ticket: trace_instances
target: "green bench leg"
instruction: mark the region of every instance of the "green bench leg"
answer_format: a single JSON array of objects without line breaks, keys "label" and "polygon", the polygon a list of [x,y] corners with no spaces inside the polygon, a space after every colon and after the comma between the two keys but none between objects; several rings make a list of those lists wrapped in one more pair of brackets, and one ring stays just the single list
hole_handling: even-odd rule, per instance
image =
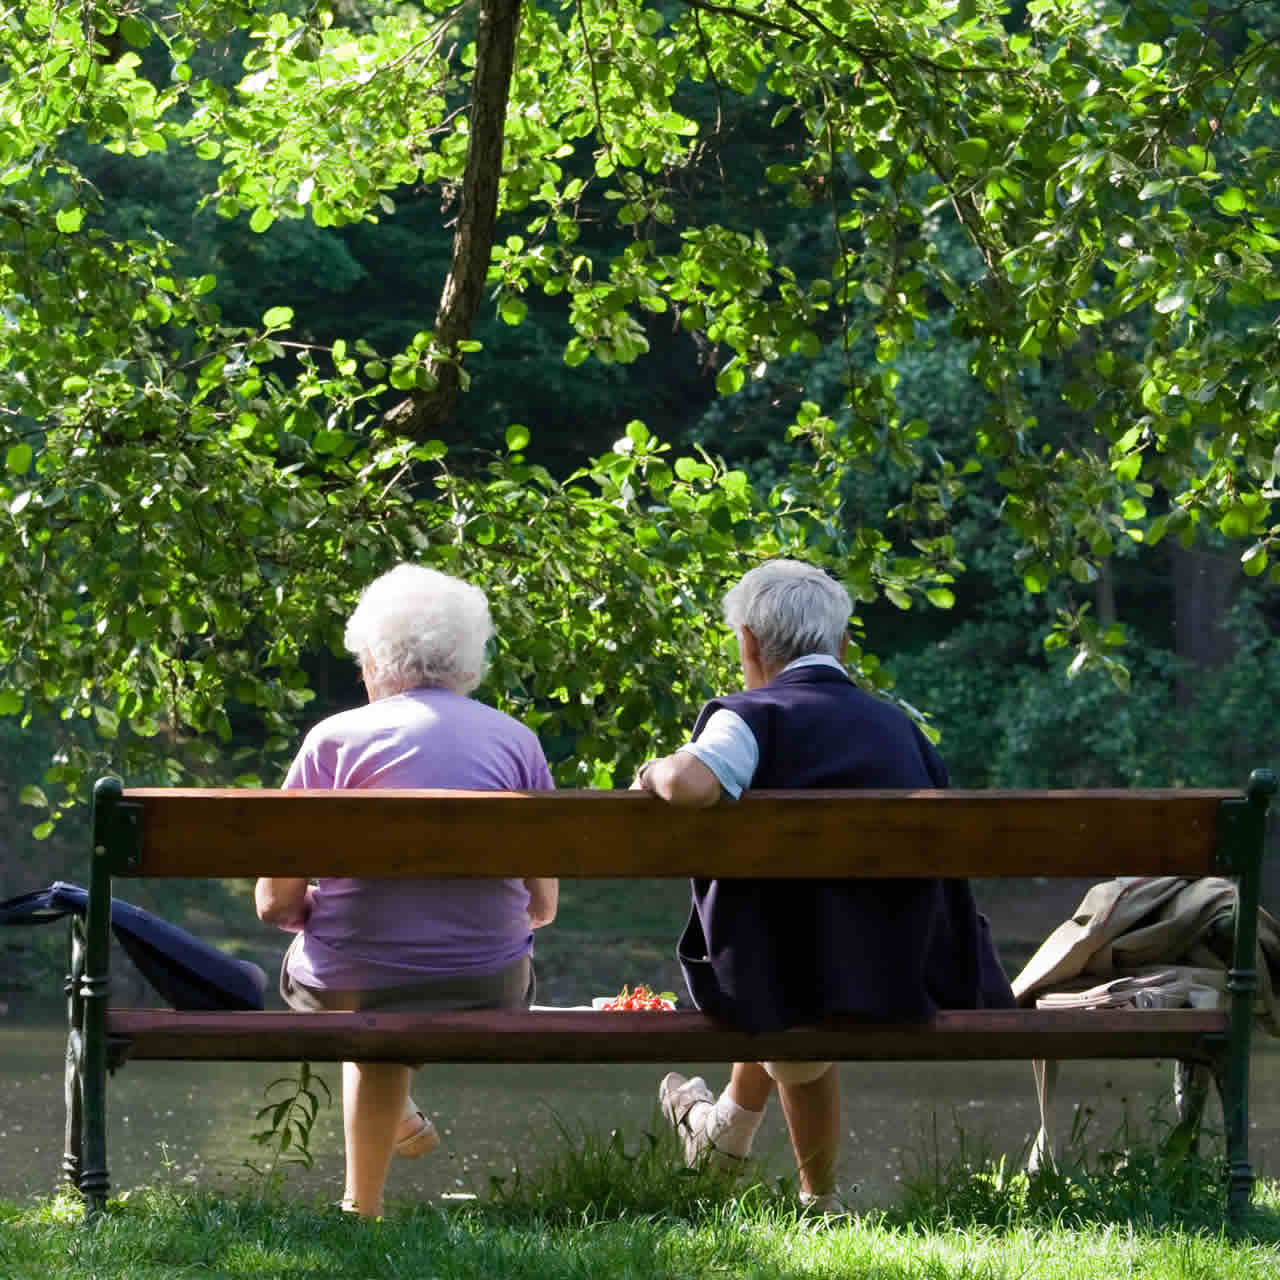
[{"label": "green bench leg", "polygon": [[68,936],[68,968],[64,989],[67,1004],[68,1028],[64,1075],[65,1124],[62,1170],[64,1178],[78,1191],[82,1138],[82,1117],[81,1094],[83,1004],[80,994],[80,986],[84,965],[84,931],[80,920],[72,916]]},{"label": "green bench leg", "polygon": [[1237,879],[1233,956],[1226,983],[1231,1015],[1230,1039],[1227,1049],[1223,1097],[1228,1169],[1228,1218],[1237,1225],[1242,1221],[1252,1198],[1254,1178],[1249,1159],[1249,1080],[1252,1025],[1259,982],[1257,967],[1257,918],[1268,806],[1278,787],[1275,775],[1268,770],[1255,770],[1248,781],[1244,799],[1225,806],[1221,850],[1225,869]]},{"label": "green bench leg", "polygon": [[[106,1016],[110,987],[111,875],[107,857],[122,787],[117,779],[104,779],[95,786],[93,808],[93,854],[90,866],[83,969],[79,984],[80,1016],[79,1033],[79,1108],[80,1147],[78,1165],[78,1184],[91,1220],[105,1209],[109,1186],[106,1146],[106,1081],[108,1066]],[[73,1117],[68,1117],[68,1131],[74,1126]]]}]

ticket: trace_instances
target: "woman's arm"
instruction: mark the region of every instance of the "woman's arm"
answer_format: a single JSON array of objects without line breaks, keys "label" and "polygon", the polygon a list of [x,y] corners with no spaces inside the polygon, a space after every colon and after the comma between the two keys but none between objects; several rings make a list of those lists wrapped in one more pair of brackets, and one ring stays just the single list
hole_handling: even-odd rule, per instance
[{"label": "woman's arm", "polygon": [[257,880],[255,887],[255,904],[258,917],[265,922],[293,932],[301,931],[305,926],[312,910],[312,888],[305,878],[262,877]]},{"label": "woman's arm", "polygon": [[552,922],[555,918],[558,904],[558,879],[529,877],[524,880],[525,885],[529,892],[529,912],[531,927],[536,929]]}]

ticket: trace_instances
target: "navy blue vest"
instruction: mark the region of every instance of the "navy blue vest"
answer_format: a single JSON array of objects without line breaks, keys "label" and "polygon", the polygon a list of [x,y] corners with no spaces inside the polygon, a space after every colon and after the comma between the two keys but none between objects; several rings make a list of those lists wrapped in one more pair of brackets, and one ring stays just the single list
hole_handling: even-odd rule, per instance
[{"label": "navy blue vest", "polygon": [[[896,1020],[928,1019],[938,1008],[1013,1007],[1013,995],[966,880],[905,878],[866,880],[693,880],[693,908],[677,949],[691,997],[699,1008],[751,1032],[815,1022],[836,1013]],[[941,757],[910,719],[896,707],[861,690],[836,668],[816,665],[786,671],[764,688],[714,699],[704,707],[693,730],[695,740],[712,712],[723,707],[741,716],[755,736],[761,757],[751,786],[762,789],[819,788],[943,788],[948,775]]]}]

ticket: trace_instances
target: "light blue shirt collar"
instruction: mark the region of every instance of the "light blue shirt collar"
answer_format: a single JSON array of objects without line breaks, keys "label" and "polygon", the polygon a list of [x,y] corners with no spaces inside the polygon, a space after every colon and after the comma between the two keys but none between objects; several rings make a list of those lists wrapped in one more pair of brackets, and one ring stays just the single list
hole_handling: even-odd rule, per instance
[{"label": "light blue shirt collar", "polygon": [[832,667],[847,676],[847,672],[843,664],[832,655],[820,653],[814,653],[802,656],[790,662],[777,674],[780,675],[790,670],[810,666],[824,665]]}]

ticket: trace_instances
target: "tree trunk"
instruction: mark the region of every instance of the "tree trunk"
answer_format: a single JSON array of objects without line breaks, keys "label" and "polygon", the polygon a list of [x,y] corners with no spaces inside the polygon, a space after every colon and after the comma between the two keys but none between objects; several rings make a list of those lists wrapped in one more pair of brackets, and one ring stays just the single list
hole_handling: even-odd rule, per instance
[{"label": "tree trunk", "polygon": [[[476,59],[469,116],[469,139],[449,274],[444,285],[435,324],[436,342],[458,359],[456,344],[470,337],[481,303],[495,235],[499,185],[502,173],[505,126],[522,0],[481,0],[476,39]],[[462,385],[458,365],[438,360],[429,369],[438,382],[431,391],[419,391],[389,410],[385,420],[400,435],[423,439],[436,431],[452,412]]]},{"label": "tree trunk", "polygon": [[[1225,665],[1234,655],[1234,638],[1225,624],[1241,578],[1238,556],[1197,549],[1185,549],[1175,541],[1170,544],[1175,596],[1175,649],[1178,656],[1195,667],[1213,668]],[[1197,686],[1194,669],[1179,676],[1176,702],[1181,709],[1195,702]]]},{"label": "tree trunk", "polygon": [[1110,558],[1103,558],[1098,566],[1098,576],[1095,587],[1095,610],[1099,624],[1105,627],[1112,625],[1117,621],[1117,610],[1115,600],[1114,575]]}]

